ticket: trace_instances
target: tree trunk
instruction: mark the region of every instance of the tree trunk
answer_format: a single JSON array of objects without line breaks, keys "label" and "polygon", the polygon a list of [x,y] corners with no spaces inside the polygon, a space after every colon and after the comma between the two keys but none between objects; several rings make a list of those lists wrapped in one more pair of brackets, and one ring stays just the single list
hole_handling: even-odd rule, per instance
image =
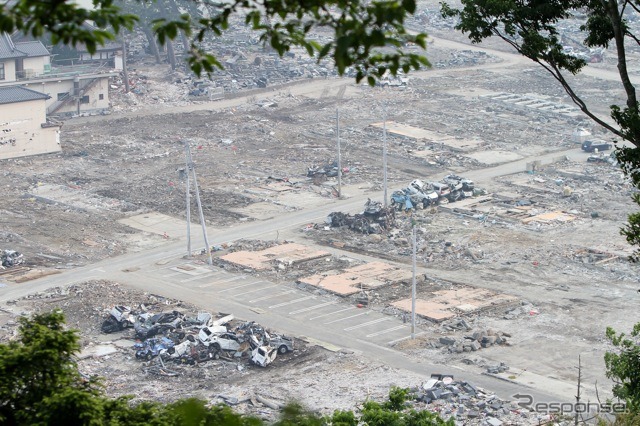
[{"label": "tree trunk", "polygon": [[174,49],[172,40],[167,40],[166,45],[167,49],[167,53],[168,59],[171,65],[171,69],[175,71],[176,67],[176,61]]},{"label": "tree trunk", "polygon": [[190,43],[186,35],[182,30],[180,33],[184,51],[184,58],[186,58],[190,50]]},{"label": "tree trunk", "polygon": [[[180,31],[180,38],[182,42],[182,48],[184,49],[184,53],[183,58],[186,58],[191,48],[191,45],[187,36],[184,31]],[[177,17],[180,16],[180,9],[178,9],[178,5],[175,0],[169,0],[168,3],[172,13]]]},{"label": "tree trunk", "polygon": [[157,64],[161,63],[160,53],[159,51],[157,42],[152,30],[147,26],[143,26],[142,29],[146,37],[150,47],[151,52],[154,56]]}]

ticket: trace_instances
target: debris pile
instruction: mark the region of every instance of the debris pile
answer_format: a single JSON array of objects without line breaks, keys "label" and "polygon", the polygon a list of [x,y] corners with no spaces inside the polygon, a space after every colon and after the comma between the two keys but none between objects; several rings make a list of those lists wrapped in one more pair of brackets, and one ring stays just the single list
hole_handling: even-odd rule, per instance
[{"label": "debris pile", "polygon": [[393,207],[383,207],[382,202],[375,202],[370,199],[365,204],[365,209],[363,213],[352,215],[340,212],[333,212],[329,214],[326,220],[327,224],[334,228],[347,227],[352,230],[365,234],[380,234],[390,230],[395,226],[395,212]]},{"label": "debris pile", "polygon": [[254,322],[245,322],[234,327],[228,326],[234,319],[233,315],[225,315],[215,320],[209,312],[199,312],[194,318],[177,311],[157,313],[143,312],[144,305],[139,313],[124,305],[116,305],[109,311],[109,317],[104,320],[101,329],[106,334],[134,327],[136,342],[133,347],[137,359],[149,361],[157,357],[164,367],[164,361],[170,361],[192,365],[214,359],[248,358],[252,364],[265,367],[274,361],[278,353],[285,354],[294,350],[294,343],[292,338],[269,332]]},{"label": "debris pile", "polygon": [[509,424],[522,424],[523,418],[529,417],[527,411],[512,403],[503,400],[479,387],[465,381],[455,380],[452,375],[432,374],[430,379],[418,388],[413,390],[417,400],[425,403],[428,410],[437,412],[444,418],[454,417],[457,424],[475,424],[480,421],[487,425],[500,426],[505,422]]},{"label": "debris pile", "polygon": [[396,206],[398,210],[410,210],[414,208],[425,208],[438,203],[439,196],[436,192],[431,184],[426,184],[421,181],[416,179],[408,186],[402,190],[394,191],[391,196],[391,205]]},{"label": "debris pile", "polygon": [[[316,180],[321,181],[327,177],[337,177],[339,169],[338,168],[338,161],[334,161],[321,166],[313,166],[308,168],[307,173],[307,177],[312,178],[316,181]],[[341,175],[349,173],[349,167],[342,167],[342,171]]]},{"label": "debris pile", "polygon": [[524,315],[533,316],[538,314],[539,312],[534,306],[528,303],[523,301],[523,305],[507,311],[503,317],[503,318],[508,320],[515,319],[519,317]]},{"label": "debris pile", "polygon": [[437,348],[446,347],[449,352],[453,353],[457,353],[477,351],[483,348],[487,348],[496,345],[507,345],[507,338],[512,336],[510,334],[503,332],[496,332],[490,329],[485,331],[477,331],[470,335],[464,336],[464,338],[460,339],[450,336],[445,336],[441,337],[436,341],[430,344],[432,347]]},{"label": "debris pile", "polygon": [[19,252],[12,250],[0,250],[0,269],[4,269],[22,264],[24,263],[23,255]]},{"label": "debris pile", "polygon": [[403,210],[407,211],[416,208],[426,208],[430,206],[452,202],[477,195],[483,191],[475,191],[474,181],[455,175],[448,175],[439,182],[432,182],[426,183],[418,179],[413,180],[406,188],[393,192],[391,196],[391,203],[399,210]]}]

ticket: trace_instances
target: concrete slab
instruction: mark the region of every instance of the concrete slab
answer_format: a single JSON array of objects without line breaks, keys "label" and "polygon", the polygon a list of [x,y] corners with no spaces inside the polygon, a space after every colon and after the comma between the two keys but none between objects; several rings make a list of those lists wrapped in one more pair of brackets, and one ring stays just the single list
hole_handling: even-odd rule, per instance
[{"label": "concrete slab", "polygon": [[250,268],[256,270],[268,270],[273,268],[275,263],[283,263],[287,265],[293,265],[304,262],[330,256],[329,252],[318,250],[296,243],[282,244],[258,251],[238,251],[221,256],[220,259],[239,266]]},{"label": "concrete slab", "polygon": [[523,223],[527,224],[533,222],[542,223],[563,222],[561,223],[569,222],[575,220],[576,216],[560,211],[554,211],[536,215],[522,220]]},{"label": "concrete slab", "polygon": [[501,92],[495,92],[495,93],[479,95],[479,97],[483,99],[498,101],[512,104],[520,107],[536,109],[543,111],[549,111],[571,117],[575,117],[579,116],[579,110],[574,105],[552,102],[533,95],[517,95]]},{"label": "concrete slab", "polygon": [[78,356],[79,359],[84,359],[92,357],[101,357],[112,354],[117,352],[118,350],[115,345],[109,344],[99,345],[89,346],[82,350]]},{"label": "concrete slab", "polygon": [[179,266],[168,268],[171,270],[189,275],[196,276],[208,274],[212,272],[212,269],[205,267],[190,265],[177,265]]},{"label": "concrete slab", "polygon": [[493,203],[493,196],[489,194],[482,196],[463,199],[453,203],[442,204],[438,206],[438,209],[451,212],[463,212],[471,214],[474,213],[491,212],[495,211],[495,206]]},{"label": "concrete slab", "polygon": [[482,151],[466,154],[465,156],[476,160],[484,164],[492,165],[515,161],[523,158],[522,156],[516,153],[512,152],[497,150],[491,150],[489,151]]},{"label": "concrete slab", "polygon": [[233,208],[229,210],[250,218],[260,220],[267,220],[287,213],[288,210],[286,206],[268,202],[257,202],[241,208]]},{"label": "concrete slab", "polygon": [[[542,375],[529,371],[510,366],[509,370],[501,373],[493,373],[483,372],[484,375],[495,377],[505,381],[521,385],[526,389],[527,387],[542,388],[551,390],[558,395],[571,395],[576,393],[576,384],[555,378]],[[584,382],[581,385],[581,393],[584,401],[597,401],[596,387]],[[496,365],[499,362],[495,361]]]},{"label": "concrete slab", "polygon": [[118,348],[127,349],[131,349],[135,343],[134,341],[130,340],[121,339],[113,342],[113,345],[117,347]]},{"label": "concrete slab", "polygon": [[[178,236],[186,236],[186,219],[177,218],[156,212],[150,212],[148,213],[140,214],[119,220],[118,222],[139,230],[160,235],[164,235],[165,233],[171,238]],[[200,225],[192,223],[192,233],[194,230],[199,231]]]},{"label": "concrete slab", "polygon": [[[496,293],[492,291],[484,289],[472,287],[459,287],[454,289],[434,291],[428,299],[416,299],[416,313],[432,321],[438,322],[455,316],[459,314],[475,313],[485,310],[503,306],[508,306],[519,302],[517,297],[505,294]],[[403,299],[393,303],[392,305],[407,312],[411,312],[411,298]]]},{"label": "concrete slab", "polygon": [[29,193],[24,196],[30,198],[47,203],[56,203],[64,205],[77,210],[94,212],[103,210],[120,211],[127,207],[125,202],[115,199],[101,196],[84,191],[81,187],[43,183],[39,182],[35,188]]},{"label": "concrete slab", "polygon": [[[455,316],[456,314],[449,310],[449,306],[447,304],[421,299],[416,299],[416,314],[435,322],[439,322]],[[392,305],[407,312],[412,312],[412,299],[404,299],[392,303]]]},{"label": "concrete slab", "polygon": [[300,283],[320,287],[324,289],[343,296],[354,294],[362,290],[376,288],[411,279],[413,274],[409,271],[405,271],[395,266],[381,262],[371,262],[352,267],[345,270],[335,271],[328,271],[323,273],[301,278],[297,281]]},{"label": "concrete slab", "polygon": [[[456,151],[467,151],[475,149],[484,143],[480,140],[467,139],[456,137],[396,122],[388,121],[386,124],[387,133],[392,135],[417,141],[423,141],[430,144],[437,144],[444,145]],[[386,123],[373,123],[369,126],[381,131]],[[417,151],[412,154],[420,156],[421,153],[426,156],[433,155],[428,151]]]}]

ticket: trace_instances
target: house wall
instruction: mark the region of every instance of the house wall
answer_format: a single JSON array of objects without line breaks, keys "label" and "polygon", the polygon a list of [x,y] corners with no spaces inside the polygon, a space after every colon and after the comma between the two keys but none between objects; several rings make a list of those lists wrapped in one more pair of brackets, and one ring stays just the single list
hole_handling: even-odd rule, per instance
[{"label": "house wall", "polygon": [[114,52],[110,51],[98,51],[93,54],[87,53],[89,52],[84,52],[80,53],[80,60],[85,62],[88,61],[106,61],[108,60],[114,56]]},{"label": "house wall", "polygon": [[23,67],[26,73],[26,78],[40,76],[44,73],[44,65],[50,63],[50,58],[47,56],[42,56],[40,57],[24,58],[23,63]]},{"label": "house wall", "polygon": [[114,69],[120,71],[122,71],[124,68],[124,64],[122,52],[118,51],[120,52],[116,52],[116,54],[114,58]]},{"label": "house wall", "polygon": [[40,125],[46,122],[45,104],[44,100],[27,101],[0,105],[0,159],[4,159],[32,155],[56,152],[61,150],[59,142],[60,126],[44,128]]},{"label": "house wall", "polygon": [[[89,96],[89,103],[80,103],[80,113],[97,113],[109,109],[110,105],[109,96],[109,76],[98,77],[96,83],[84,91],[84,96]],[[73,78],[63,80],[57,80],[29,83],[25,86],[31,89],[51,96],[46,102],[46,107],[50,108],[58,103],[58,95],[68,93],[72,96],[74,95],[74,83]],[[78,104],[77,100],[71,100],[53,114],[63,114],[73,115],[78,113]],[[91,80],[81,78],[80,82]],[[104,99],[99,99],[101,94]]]},{"label": "house wall", "polygon": [[4,63],[5,75],[5,79],[0,81],[2,83],[16,81],[15,66],[15,60],[13,59],[9,59],[11,60],[6,60],[2,63]]},{"label": "house wall", "polygon": [[[84,89],[84,95],[89,97],[89,103],[80,103],[80,113],[97,113],[103,111],[108,110],[110,106],[109,97],[109,77],[99,77],[98,79],[91,87]],[[56,112],[55,114],[77,114],[78,110],[78,105],[77,101],[71,101]],[[48,101],[57,100],[57,93],[63,92],[65,91],[73,93],[73,80],[70,80],[66,90],[62,90],[49,94],[53,98]],[[102,99],[100,99],[100,95],[102,95]]]}]

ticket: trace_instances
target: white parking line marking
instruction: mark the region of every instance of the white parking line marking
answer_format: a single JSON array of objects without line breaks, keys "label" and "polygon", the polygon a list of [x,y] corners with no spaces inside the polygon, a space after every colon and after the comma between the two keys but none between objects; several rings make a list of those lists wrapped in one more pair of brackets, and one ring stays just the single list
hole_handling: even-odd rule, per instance
[{"label": "white parking line marking", "polygon": [[277,308],[280,307],[296,303],[298,303],[298,302],[310,299],[315,299],[316,296],[307,296],[297,299],[295,299],[291,301],[285,302],[275,305],[269,306],[269,309]]},{"label": "white parking line marking", "polygon": [[378,319],[367,322],[353,326],[345,328],[344,331],[348,331],[364,327],[382,322],[389,320],[390,318],[383,317]]},{"label": "white parking line marking", "polygon": [[314,320],[323,317],[342,312],[353,309],[355,309],[356,308],[352,306],[350,307],[336,311],[329,313],[325,314],[310,318],[309,320]]},{"label": "white parking line marking", "polygon": [[289,294],[296,291],[294,290],[289,290],[284,292],[270,295],[261,297],[256,299],[250,300],[249,303],[251,303],[267,299],[271,298],[288,294]]},{"label": "white parking line marking", "polygon": [[[411,337],[411,335],[404,337],[387,342],[388,345],[391,345],[398,342],[412,338]],[[418,336],[426,333],[426,331],[422,331],[424,332],[416,333],[415,336]]]},{"label": "white parking line marking", "polygon": [[332,302],[328,302],[320,304],[290,312],[289,313],[288,315],[293,315],[304,312],[310,311],[321,308],[326,306],[333,305],[337,303],[336,301],[330,301]]},{"label": "white parking line marking", "polygon": [[180,282],[183,283],[194,281],[203,278],[207,277],[211,274],[209,273],[205,273],[188,279],[181,280]]},{"label": "white parking line marking", "polygon": [[253,281],[248,283],[247,283],[233,287],[224,289],[219,291],[220,293],[244,287],[262,282],[263,281]]},{"label": "white parking line marking", "polygon": [[244,275],[238,275],[240,276],[235,276],[228,279],[219,281],[220,283],[224,283],[234,281],[245,278],[247,277]]},{"label": "white parking line marking", "polygon": [[267,289],[275,287],[277,287],[280,285],[271,285],[273,286],[260,287],[260,288],[244,292],[235,294],[232,294],[233,297],[237,297],[238,296],[252,293]]},{"label": "white parking line marking", "polygon": [[368,314],[368,312],[363,312],[358,314],[357,314],[347,317],[335,320],[325,323],[324,323],[325,325],[330,324],[348,319],[356,317],[363,315]]},{"label": "white parking line marking", "polygon": [[197,286],[199,288],[203,288],[212,287],[216,284],[214,283],[207,283],[209,284],[205,284]]},{"label": "white parking line marking", "polygon": [[172,272],[174,273],[165,274],[160,277],[165,278],[174,276],[183,275],[181,272]]},{"label": "white parking line marking", "polygon": [[366,335],[366,337],[373,337],[384,334],[401,329],[406,327],[406,325],[401,325],[399,326],[394,327],[384,330],[380,331]]}]

